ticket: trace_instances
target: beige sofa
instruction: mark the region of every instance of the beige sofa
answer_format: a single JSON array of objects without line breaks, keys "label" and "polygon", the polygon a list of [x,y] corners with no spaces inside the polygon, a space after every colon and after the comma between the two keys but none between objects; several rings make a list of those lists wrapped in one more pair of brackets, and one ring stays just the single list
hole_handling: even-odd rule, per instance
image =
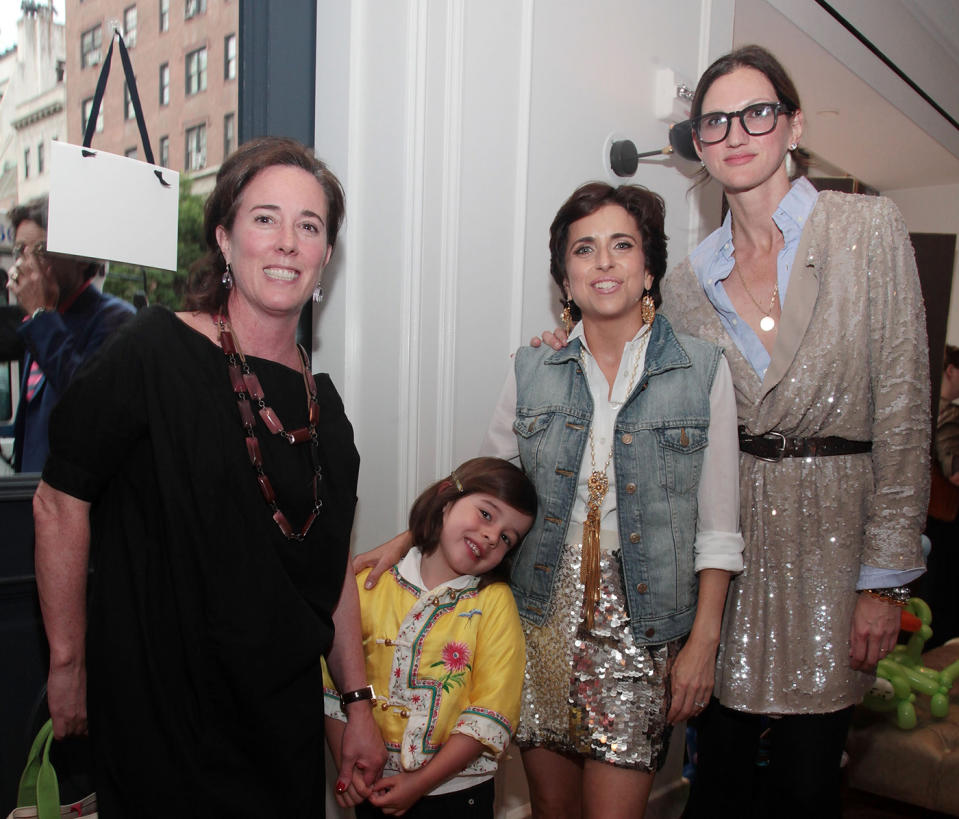
[{"label": "beige sofa", "polygon": [[[916,696],[917,726],[908,732],[897,728],[894,713],[876,713],[861,706],[857,709],[847,743],[849,758],[848,783],[851,787],[937,811],[959,816],[959,680],[950,691],[950,710],[945,720],[936,720],[930,716],[928,696]],[[959,640],[927,652],[922,659],[926,666],[940,670],[959,658]]]}]

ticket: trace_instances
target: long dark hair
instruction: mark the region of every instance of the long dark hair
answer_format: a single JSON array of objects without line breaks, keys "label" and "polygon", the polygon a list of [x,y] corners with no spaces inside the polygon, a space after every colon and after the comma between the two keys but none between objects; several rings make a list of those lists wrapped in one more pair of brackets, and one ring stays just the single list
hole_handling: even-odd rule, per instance
[{"label": "long dark hair", "polygon": [[281,137],[263,137],[246,142],[225,160],[218,173],[215,187],[206,202],[204,210],[204,234],[208,252],[194,265],[187,285],[184,303],[185,309],[215,312],[225,307],[229,292],[220,285],[226,264],[216,239],[216,230],[220,225],[228,231],[232,229],[243,190],[261,170],[274,166],[289,166],[304,169],[318,180],[326,196],[328,209],[326,227],[328,244],[333,248],[345,213],[345,196],[340,182],[324,162],[316,157],[312,150],[292,139]]}]

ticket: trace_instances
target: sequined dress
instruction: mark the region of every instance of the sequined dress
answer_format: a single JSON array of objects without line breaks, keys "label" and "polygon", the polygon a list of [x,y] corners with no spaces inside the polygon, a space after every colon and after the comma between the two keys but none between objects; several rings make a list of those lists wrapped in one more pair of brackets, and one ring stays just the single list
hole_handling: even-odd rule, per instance
[{"label": "sequined dress", "polygon": [[739,420],[752,434],[776,430],[790,436],[834,436],[874,442],[872,453],[764,462],[746,453],[740,456],[741,520],[746,546],[744,572],[732,580],[724,619],[715,690],[724,706],[749,712],[778,714],[829,713],[857,703],[873,679],[849,666],[849,634],[861,564],[903,572],[921,565],[920,539],[927,503],[930,408],[925,314],[912,249],[901,215],[889,199],[823,192],[803,229],[784,302],[780,329],[769,367],[762,382],[724,329],[687,259],[664,279],[664,306],[675,328],[724,346],[735,384]]},{"label": "sequined dress", "polygon": [[[517,742],[523,747],[539,747],[652,773],[663,766],[672,729],[665,721],[670,704],[667,681],[670,668],[686,638],[649,646],[636,644],[627,626],[629,619],[618,552],[605,547],[601,553],[600,599],[592,628],[588,630],[583,617],[584,586],[580,578],[582,526],[572,525],[558,566],[549,616],[542,627],[523,621],[528,653]],[[603,546],[615,545],[616,536],[603,538]]]}]

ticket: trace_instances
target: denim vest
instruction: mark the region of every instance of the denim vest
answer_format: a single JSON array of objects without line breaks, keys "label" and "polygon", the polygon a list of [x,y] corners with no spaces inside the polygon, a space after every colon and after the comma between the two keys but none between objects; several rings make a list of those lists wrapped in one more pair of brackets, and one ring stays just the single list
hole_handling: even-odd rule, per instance
[{"label": "denim vest", "polygon": [[[657,315],[652,326],[643,375],[621,408],[614,423],[614,462],[621,563],[634,640],[642,644],[664,643],[689,633],[695,616],[698,589],[693,552],[697,518],[699,482],[709,426],[711,388],[721,352],[715,345],[686,335],[677,336],[664,316]],[[576,339],[560,352],[547,347],[519,349],[516,356],[517,405],[514,426],[522,467],[536,485],[539,501],[536,521],[512,559],[511,583],[521,617],[539,626],[547,617],[556,567],[565,542],[581,464],[587,449],[593,402],[580,362],[580,341]]]}]

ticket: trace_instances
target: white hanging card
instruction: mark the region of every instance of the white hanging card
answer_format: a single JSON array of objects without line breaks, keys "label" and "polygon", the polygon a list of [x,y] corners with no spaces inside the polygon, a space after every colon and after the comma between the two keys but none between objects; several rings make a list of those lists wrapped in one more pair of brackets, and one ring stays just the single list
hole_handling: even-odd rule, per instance
[{"label": "white hanging card", "polygon": [[47,245],[48,251],[176,271],[177,254],[179,173],[134,159],[53,140],[50,155],[50,181]]}]

